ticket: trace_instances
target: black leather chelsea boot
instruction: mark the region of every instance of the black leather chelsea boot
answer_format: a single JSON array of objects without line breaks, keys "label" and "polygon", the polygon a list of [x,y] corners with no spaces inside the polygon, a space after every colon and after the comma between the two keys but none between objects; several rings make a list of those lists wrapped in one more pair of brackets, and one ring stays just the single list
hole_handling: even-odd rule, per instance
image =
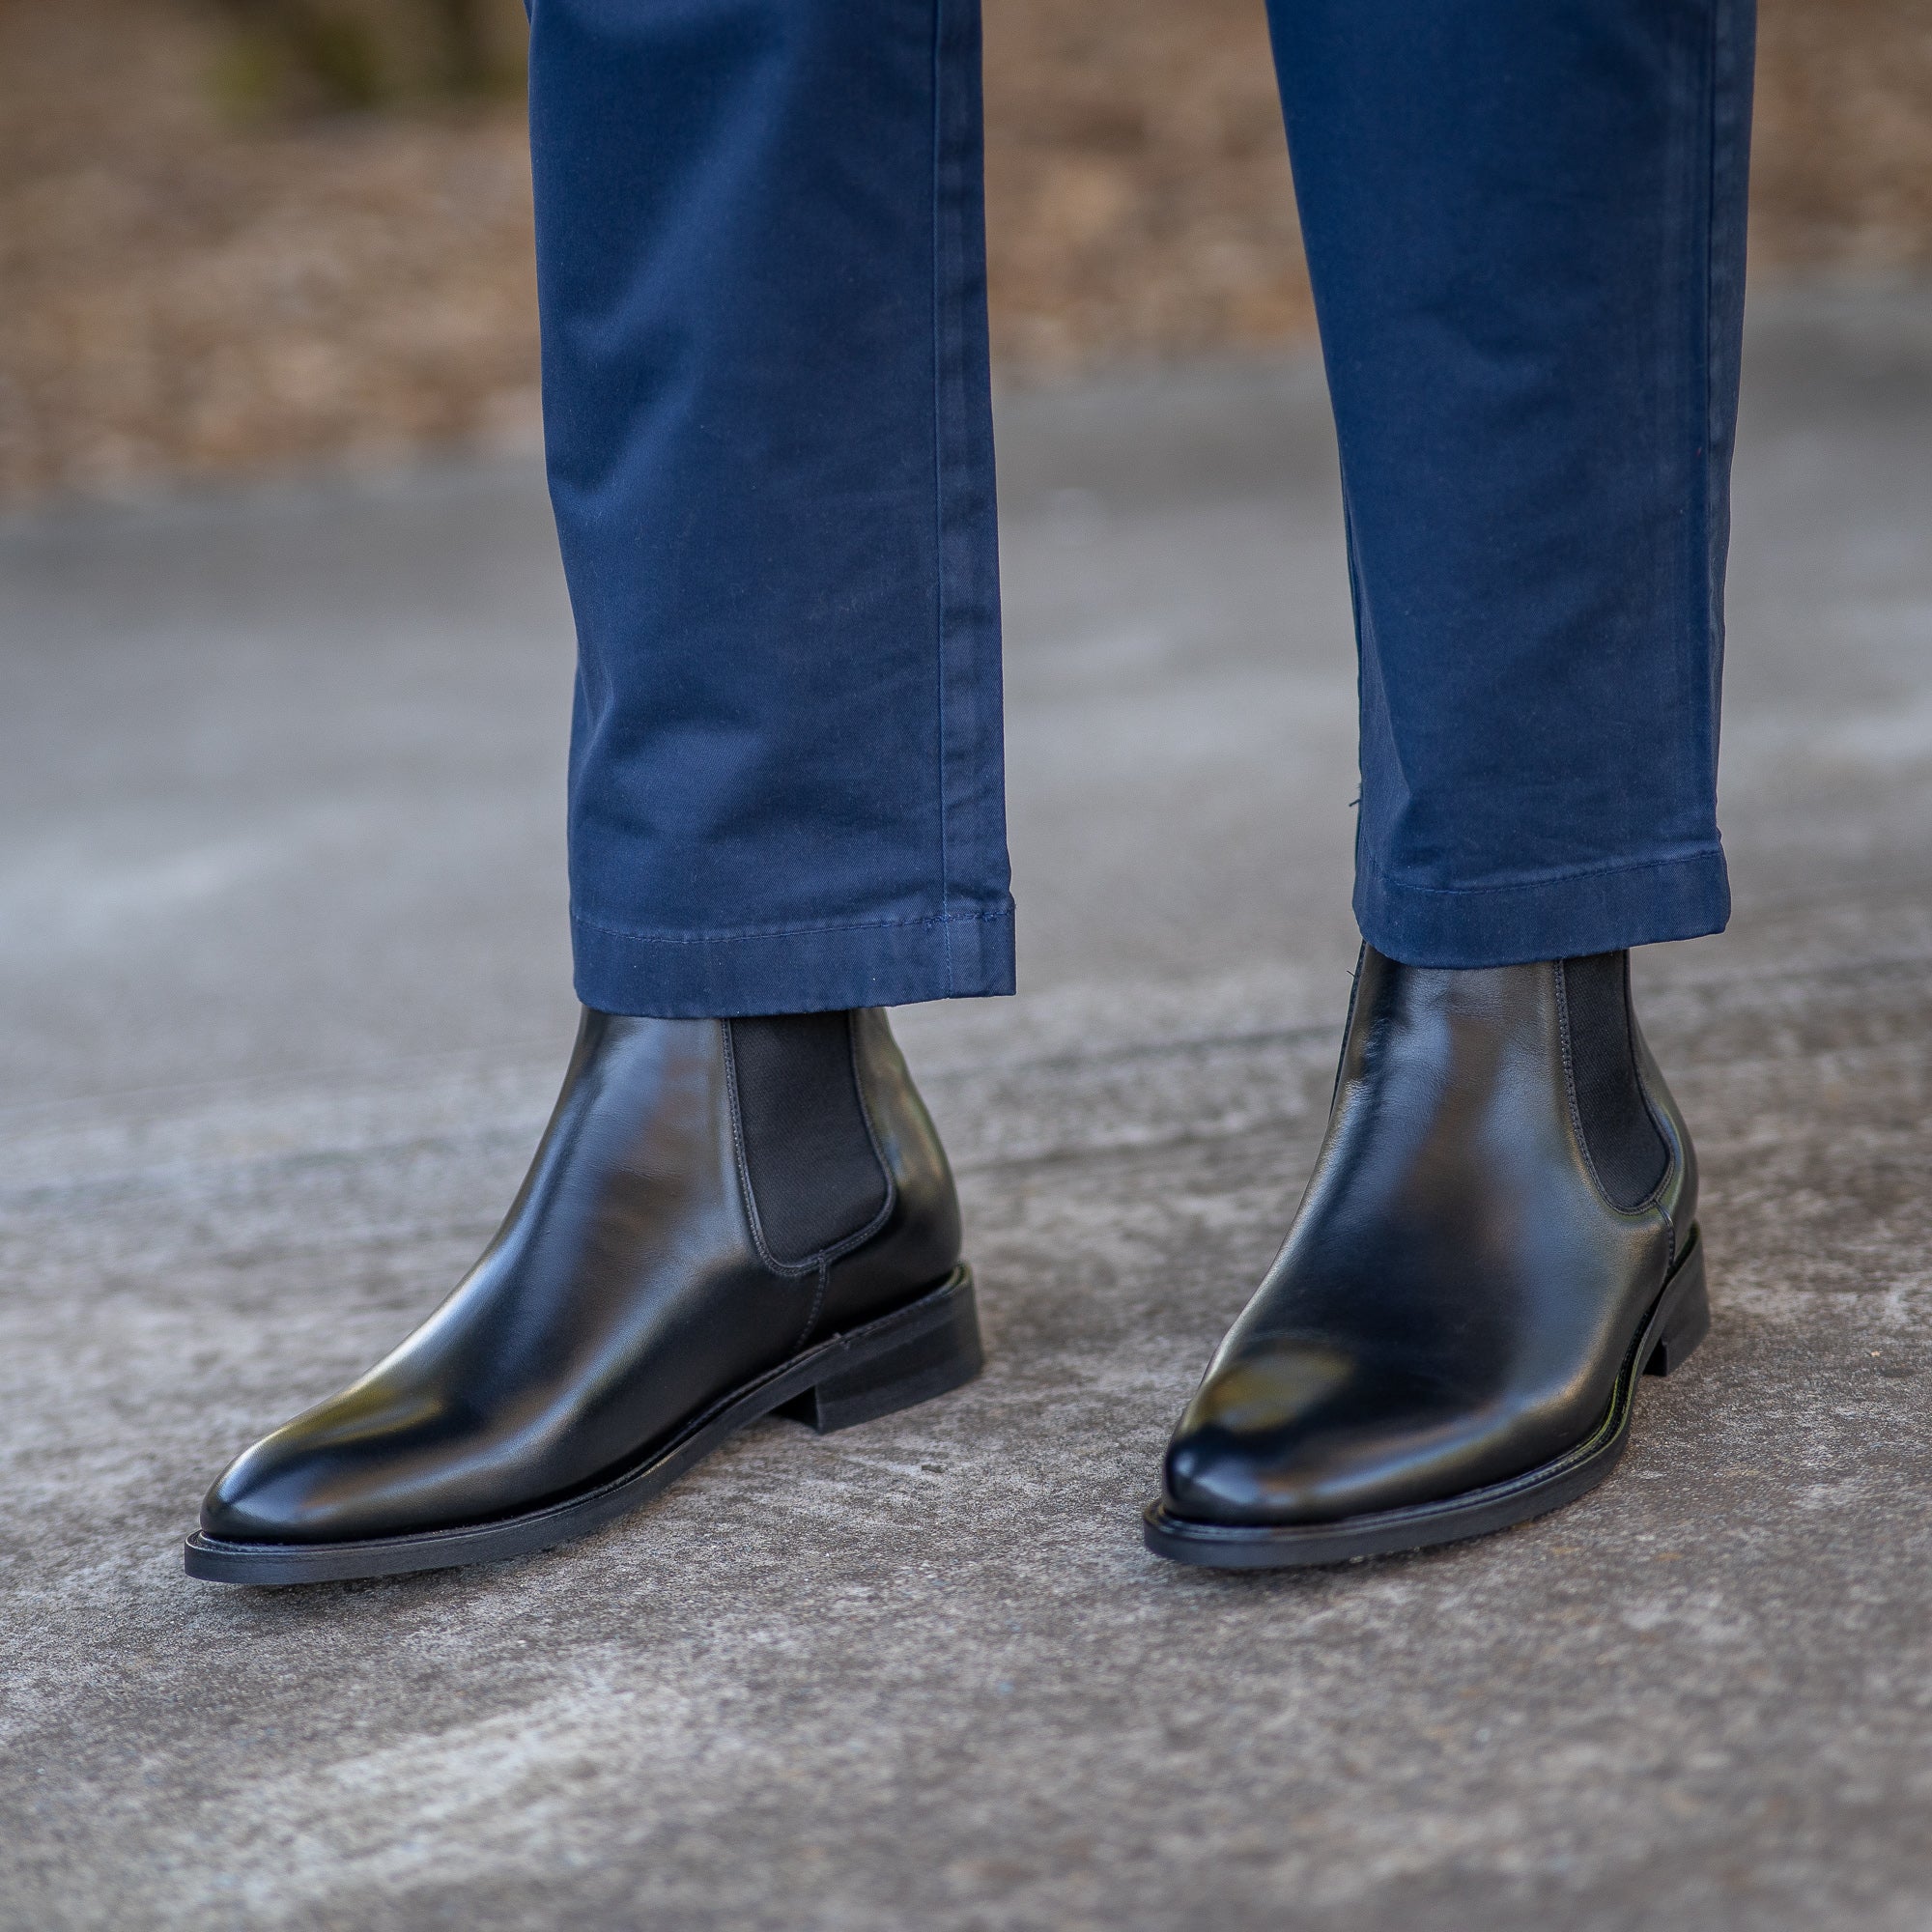
[{"label": "black leather chelsea boot", "polygon": [[673,1021],[585,1012],[561,1094],[520,1194],[478,1264],[419,1328],[361,1378],[252,1446],[214,1484],[185,1554],[189,1576],[231,1583],[282,1584],[376,1576],[505,1558],[582,1535],[658,1492],[734,1432],[775,1409],[826,1432],[877,1417],[963,1384],[981,1364],[971,1274],[961,1263],[958,1205],[945,1153],[879,1009],[770,1018]]},{"label": "black leather chelsea boot", "polygon": [[1709,1328],[1691,1142],[1634,1019],[1626,952],[1474,971],[1409,968],[1363,949],[1326,1137],[1294,1223],[1273,1266],[1215,1355],[1167,1451],[1162,1497],[1145,1515],[1148,1548],[1181,1563],[1247,1569],[1328,1563],[1481,1535],[1568,1503],[1605,1479],[1623,1451],[1639,1376],[1671,1373]]}]

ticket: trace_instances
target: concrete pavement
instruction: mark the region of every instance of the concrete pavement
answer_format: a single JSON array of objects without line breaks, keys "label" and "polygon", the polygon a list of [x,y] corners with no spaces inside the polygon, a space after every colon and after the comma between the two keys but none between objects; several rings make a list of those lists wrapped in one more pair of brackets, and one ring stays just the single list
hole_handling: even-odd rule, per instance
[{"label": "concrete pavement", "polygon": [[1316,1576],[1192,1576],[1143,1555],[1134,1520],[1170,1422],[1281,1233],[1318,1137],[1349,972],[1353,687],[1332,458],[1314,367],[1208,369],[1003,400],[1012,799],[1025,990],[1019,1000],[909,1011],[899,1027],[961,1169],[993,1359],[971,1390],[841,1436],[766,1424],[647,1511],[582,1545],[497,1569],[260,1595],[186,1583],[174,1548],[206,1481],[234,1448],[370,1361],[444,1289],[495,1224],[542,1119],[571,1025],[557,839],[569,637],[538,475],[519,462],[66,514],[0,528],[0,1925],[27,1927],[1920,1927],[1932,1919],[1932,298],[1874,290],[1768,299],[1755,314],[1739,484],[1723,813],[1739,906],[1731,933],[1641,961],[1644,1012],[1704,1152],[1717,1329],[1687,1374],[1647,1387],[1623,1470],[1577,1509],[1482,1543]]}]

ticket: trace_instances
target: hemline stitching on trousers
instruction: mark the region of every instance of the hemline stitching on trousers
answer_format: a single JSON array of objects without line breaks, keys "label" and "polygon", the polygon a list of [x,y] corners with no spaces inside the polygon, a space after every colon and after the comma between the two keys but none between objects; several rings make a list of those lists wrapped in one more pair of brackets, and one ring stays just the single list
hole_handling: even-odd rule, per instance
[{"label": "hemline stitching on trousers", "polygon": [[1441,896],[1461,896],[1484,894],[1531,892],[1555,888],[1612,873],[1659,870],[1693,865],[1723,857],[1723,846],[1718,843],[1695,852],[1666,859],[1612,862],[1605,865],[1522,881],[1460,887],[1436,887],[1406,882],[1389,874],[1364,854],[1359,862],[1383,887],[1399,893],[1427,894]]},{"label": "hemline stitching on trousers", "polygon": [[748,929],[713,934],[663,934],[617,927],[574,911],[570,916],[571,923],[613,937],[654,945],[713,945],[770,938],[786,938],[816,933],[859,932],[910,927],[938,927],[956,923],[1011,923],[1010,909],[994,912],[957,912],[902,919]]}]

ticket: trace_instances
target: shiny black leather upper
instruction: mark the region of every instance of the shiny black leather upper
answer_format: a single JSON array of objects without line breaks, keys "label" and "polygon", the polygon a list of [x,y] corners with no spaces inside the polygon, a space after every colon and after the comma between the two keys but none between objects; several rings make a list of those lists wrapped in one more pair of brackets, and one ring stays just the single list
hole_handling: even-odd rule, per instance
[{"label": "shiny black leather upper", "polygon": [[[1688,1133],[1623,999],[1624,1034],[1578,1043],[1574,1024],[1611,1025],[1600,1002],[1565,1001],[1563,961],[1458,972],[1404,966],[1364,949],[1325,1142],[1284,1248],[1215,1356],[1168,1450],[1164,1501],[1178,1517],[1227,1524],[1314,1523],[1445,1498],[1532,1469],[1584,1440],[1606,1413],[1635,1330],[1689,1237],[1695,1210],[1696,1166]],[[1645,1199],[1621,1206],[1593,1165],[1589,1145],[1627,1147],[1658,1134],[1661,1175]],[[1582,1119],[1576,1071],[1584,1044],[1593,1068],[1633,1062],[1622,1087],[1645,1120]],[[1582,1094],[1599,1111],[1619,1105],[1615,1078],[1596,1075]]]},{"label": "shiny black leather upper", "polygon": [[[216,1483],[202,1509],[203,1531],[225,1540],[324,1543],[490,1520],[572,1493],[634,1462],[713,1401],[826,1335],[887,1311],[944,1278],[960,1255],[958,1207],[945,1154],[880,1010],[850,1015],[848,1075],[856,1081],[875,1169],[847,1189],[856,1226],[821,1228],[816,1253],[774,1255],[759,1227],[751,1181],[757,1165],[782,1179],[784,1148],[747,1148],[747,1121],[763,1136],[785,1132],[783,1105],[747,1108],[731,1063],[729,1022],[620,1017],[586,1010],[558,1101],[517,1200],[478,1264],[428,1320],[367,1375],[246,1450]],[[765,1040],[761,1079],[783,1081],[785,1045]]]}]

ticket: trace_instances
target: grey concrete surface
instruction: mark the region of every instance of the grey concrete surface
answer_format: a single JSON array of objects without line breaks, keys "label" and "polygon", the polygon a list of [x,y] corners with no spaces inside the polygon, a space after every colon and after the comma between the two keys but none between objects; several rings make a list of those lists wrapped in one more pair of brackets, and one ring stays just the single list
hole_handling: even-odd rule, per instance
[{"label": "grey concrete surface", "polygon": [[1350,959],[1351,670],[1332,465],[1314,368],[1219,369],[1004,399],[1013,819],[1025,957],[1020,1000],[909,1012],[900,1027],[961,1168],[993,1356],[980,1384],[912,1413],[826,1440],[778,1422],[751,1433],[659,1503],[585,1544],[501,1568],[273,1594],[188,1584],[174,1550],[205,1482],[234,1448],[368,1361],[434,1300],[485,1236],[528,1153],[570,1025],[556,833],[568,632],[538,477],[517,465],[65,514],[0,529],[0,1917],[6,1927],[1899,1928],[1932,1924],[1932,298],[1868,290],[1760,305],[1739,483],[1725,810],[1739,909],[1729,935],[1643,959],[1644,1008],[1706,1154],[1717,1329],[1686,1374],[1645,1387],[1634,1450],[1614,1480],[1572,1511],[1480,1544],[1311,1576],[1216,1578],[1145,1557],[1134,1521],[1170,1420],[1279,1236],[1314,1149]]}]

